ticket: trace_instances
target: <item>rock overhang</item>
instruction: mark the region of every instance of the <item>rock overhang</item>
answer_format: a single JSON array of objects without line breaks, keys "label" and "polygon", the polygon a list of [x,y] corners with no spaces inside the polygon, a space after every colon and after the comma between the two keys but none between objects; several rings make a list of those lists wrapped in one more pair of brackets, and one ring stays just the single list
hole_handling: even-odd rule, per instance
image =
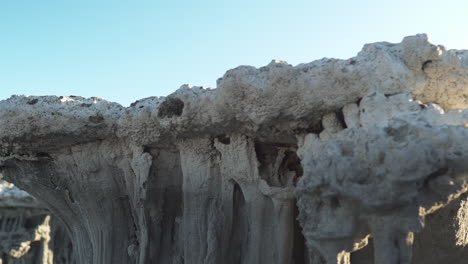
[{"label": "rock overhang", "polygon": [[[410,255],[404,245],[409,238],[408,232],[418,231],[419,218],[466,192],[465,180],[468,154],[463,142],[467,140],[468,109],[468,51],[450,50],[429,43],[425,35],[407,36],[399,45],[383,42],[366,45],[357,56],[346,60],[324,59],[294,66],[281,61],[274,61],[262,68],[243,66],[230,70],[218,80],[216,89],[184,85],[168,97],[151,97],[140,100],[127,107],[98,98],[64,97],[35,97],[15,96],[0,102],[0,165],[18,169],[23,163],[44,173],[49,169],[56,171],[51,185],[59,195],[64,194],[70,207],[77,206],[75,190],[66,181],[76,182],[83,175],[99,174],[103,177],[115,178],[110,186],[125,185],[116,192],[121,200],[129,199],[130,207],[124,204],[119,213],[131,211],[132,220],[138,228],[135,236],[144,246],[142,230],[146,230],[145,213],[140,201],[146,199],[146,182],[159,165],[155,161],[168,161],[158,153],[168,153],[174,163],[180,162],[184,188],[195,188],[186,182],[206,174],[210,179],[200,189],[208,192],[218,174],[229,175],[229,184],[239,184],[247,203],[264,196],[270,197],[276,210],[283,205],[291,210],[290,202],[298,196],[304,235],[312,248],[318,235],[320,241],[337,239],[331,234],[328,238],[326,227],[337,229],[325,217],[336,213],[335,221],[348,220],[356,203],[362,207],[365,226],[334,232],[344,240],[321,249],[323,257],[346,259],[348,253],[365,245],[360,239],[367,239],[368,234],[383,235],[371,229],[372,223],[389,221],[379,212],[405,207],[391,219],[402,223],[400,229],[387,231],[404,235],[397,238],[402,262]],[[299,184],[294,194],[295,180],[282,182],[274,177],[298,178],[298,170],[274,171],[284,168],[283,161],[289,158],[302,163]],[[65,173],[60,164],[69,166],[71,179],[60,181],[59,173]],[[414,175],[408,172],[419,164],[428,170]],[[138,246],[130,244],[129,256],[136,259]],[[274,150],[275,154],[262,159],[262,148]],[[400,165],[408,166],[406,173],[393,171]],[[369,152],[367,146],[370,142],[381,147]],[[314,217],[306,218],[314,204],[321,208],[313,208]],[[190,189],[185,201],[193,203],[189,196],[194,190]],[[435,150],[433,163],[424,159],[430,157]],[[376,188],[382,188],[389,192],[376,193]],[[233,171],[239,171],[245,175],[239,178]],[[275,224],[288,223],[287,217]],[[418,206],[425,208],[426,212],[417,211]],[[297,151],[297,157],[286,154]],[[430,190],[442,191],[436,196]],[[205,217],[191,211],[194,217]],[[139,260],[145,259],[142,249]],[[362,157],[351,154],[360,151]],[[50,168],[39,164],[54,164]],[[316,212],[327,209],[324,215]],[[106,186],[92,186],[95,190]],[[120,180],[119,169],[124,174]],[[316,175],[321,168],[324,173]]]},{"label": "rock overhang", "polygon": [[[466,51],[450,51],[430,43],[425,35],[406,37],[400,44],[378,43],[366,45],[358,56],[347,60],[325,59],[295,66],[279,61],[272,61],[269,65],[259,68],[243,66],[230,70],[218,80],[216,90],[185,85],[167,97],[153,97],[140,100],[126,108],[99,98],[65,97],[33,97],[15,96],[1,102],[1,133],[3,141],[29,144],[35,142],[46,142],[48,138],[69,139],[71,144],[89,139],[103,139],[113,135],[129,136],[142,142],[157,141],[159,135],[208,133],[214,136],[232,131],[270,134],[276,130],[286,133],[296,130],[311,130],[324,114],[338,110],[347,104],[354,102],[374,91],[384,94],[411,93],[414,98],[425,103],[436,103],[445,109],[466,108],[468,101]],[[160,106],[172,99],[182,101],[178,114],[161,115]],[[151,137],[137,131],[149,128],[155,133]]]}]

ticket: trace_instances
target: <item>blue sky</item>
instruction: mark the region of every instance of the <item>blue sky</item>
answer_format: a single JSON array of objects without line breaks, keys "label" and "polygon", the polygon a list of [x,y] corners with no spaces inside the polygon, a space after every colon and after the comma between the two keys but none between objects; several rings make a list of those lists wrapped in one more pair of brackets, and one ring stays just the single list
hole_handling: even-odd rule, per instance
[{"label": "blue sky", "polygon": [[67,95],[98,96],[127,105],[140,98],[156,95],[168,95],[184,83],[215,87],[216,79],[222,76],[226,70],[242,65],[264,66],[274,59],[285,60],[294,65],[326,57],[346,58],[354,56],[365,43],[381,41],[399,42],[404,36],[419,33],[428,33],[431,41],[449,48],[468,49],[468,36],[466,32],[468,24],[468,1],[367,1],[361,0],[293,1],[256,1],[252,0],[220,1],[194,1],[48,0],[1,0],[0,5],[0,100],[15,94],[38,95]]}]

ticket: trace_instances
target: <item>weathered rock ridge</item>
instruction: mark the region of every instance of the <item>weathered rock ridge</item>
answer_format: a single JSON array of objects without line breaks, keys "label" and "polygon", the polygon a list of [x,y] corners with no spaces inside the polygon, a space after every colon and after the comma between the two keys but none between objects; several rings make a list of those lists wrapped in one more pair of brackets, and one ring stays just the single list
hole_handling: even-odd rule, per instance
[{"label": "weathered rock ridge", "polygon": [[[15,96],[0,102],[0,169],[4,177],[30,193],[47,205],[50,211],[68,226],[78,263],[348,263],[425,263],[419,252],[431,240],[418,240],[414,233],[423,230],[425,217],[452,202],[457,221],[443,214],[444,225],[457,225],[451,244],[461,247],[467,243],[466,221],[468,213],[463,194],[467,192],[468,164],[468,51],[449,50],[429,43],[425,35],[405,37],[400,44],[382,43],[367,44],[356,57],[346,60],[326,59],[293,66],[279,60],[261,68],[243,66],[230,70],[218,80],[216,90],[185,85],[169,96],[145,98],[126,108],[101,99],[72,96],[27,97]],[[373,254],[356,254],[369,243],[372,239]]]}]

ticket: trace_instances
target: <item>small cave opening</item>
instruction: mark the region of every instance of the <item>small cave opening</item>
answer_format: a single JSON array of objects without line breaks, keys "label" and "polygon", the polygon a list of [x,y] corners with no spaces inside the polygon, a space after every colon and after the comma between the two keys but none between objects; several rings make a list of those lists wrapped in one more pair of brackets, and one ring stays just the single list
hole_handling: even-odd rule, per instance
[{"label": "small cave opening", "polygon": [[267,182],[270,186],[279,187],[295,186],[300,177],[303,175],[303,169],[301,163],[301,161],[296,152],[298,146],[282,144],[275,144],[256,141],[255,144],[255,150],[259,166],[259,173],[261,178]]},{"label": "small cave opening", "polygon": [[175,116],[177,117],[182,115],[184,107],[184,103],[181,99],[173,97],[167,97],[166,100],[161,103],[158,110],[158,117],[163,118],[171,118]]},{"label": "small cave opening", "polygon": [[230,137],[224,134],[223,135],[217,136],[216,139],[221,143],[225,145],[229,145],[230,143]]},{"label": "small cave opening", "polygon": [[432,63],[434,62],[431,60],[427,60],[425,61],[424,61],[421,67],[421,70],[424,71],[425,71],[426,68]]},{"label": "small cave opening", "polygon": [[[255,151],[258,163],[258,169],[261,178],[267,182],[269,186],[278,187],[291,187],[295,186],[304,173],[303,168],[301,164],[301,160],[297,154],[297,145],[291,144],[280,144],[255,140]],[[293,225],[292,230],[292,241],[291,263],[298,264],[304,264],[309,263],[309,255],[304,236],[302,232],[302,228],[298,220],[299,212],[295,199],[294,200],[294,205],[291,216]]]},{"label": "small cave opening", "polygon": [[303,174],[303,170],[300,159],[297,155],[295,151],[288,150],[284,152],[284,156],[279,168],[278,175],[279,173],[279,179],[282,185],[286,185],[288,184],[288,180],[292,180],[294,185],[296,185],[298,180]]}]

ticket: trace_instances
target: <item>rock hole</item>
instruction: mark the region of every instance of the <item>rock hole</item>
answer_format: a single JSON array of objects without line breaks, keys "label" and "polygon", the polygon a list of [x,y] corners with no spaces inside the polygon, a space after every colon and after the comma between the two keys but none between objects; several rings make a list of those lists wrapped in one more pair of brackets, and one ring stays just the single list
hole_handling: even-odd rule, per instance
[{"label": "rock hole", "polygon": [[422,65],[421,70],[424,71],[429,65],[430,64],[434,61],[431,60],[429,60],[425,61]]},{"label": "rock hole", "polygon": [[151,148],[147,146],[144,146],[143,149],[143,153],[147,153],[151,154]]},{"label": "rock hole", "polygon": [[226,135],[221,135],[217,137],[216,137],[219,142],[223,144],[228,145],[230,144],[230,137],[229,137]]},{"label": "rock hole", "polygon": [[[303,169],[301,165],[300,160],[296,153],[296,152],[287,150],[284,154],[284,157],[279,169],[278,176],[279,174],[281,185],[286,186],[288,185],[288,181],[292,180],[294,184],[295,185],[296,185],[298,178],[302,176],[303,174]],[[289,172],[291,172],[295,173],[292,179],[290,179],[291,173]]]},{"label": "rock hole", "polygon": [[338,198],[336,197],[332,197],[330,200],[330,206],[334,209],[338,208],[339,206],[340,208],[340,202]]},{"label": "rock hole", "polygon": [[44,221],[44,215],[40,214],[42,215],[34,215],[28,218],[25,223],[25,228],[30,229],[31,229],[42,224]]},{"label": "rock hole", "polygon": [[344,129],[348,128],[347,127],[344,116],[342,107],[339,111],[335,112],[337,118],[341,124],[343,128]]},{"label": "rock hole", "polygon": [[356,103],[359,107],[361,100],[362,102],[362,97],[361,98],[357,98],[359,99],[356,101]]},{"label": "rock hole", "polygon": [[310,125],[309,126],[306,130],[307,134],[308,133],[320,134],[324,129],[322,125],[322,122],[319,121],[319,122],[314,123]]},{"label": "rock hole", "polygon": [[269,186],[280,187],[295,186],[298,180],[303,174],[303,170],[300,159],[296,153],[296,148],[292,145],[287,145],[283,144],[279,145],[255,141],[255,151],[259,167],[258,166],[260,177],[267,182]]},{"label": "rock hole", "polygon": [[259,173],[261,178],[267,182],[269,186],[273,186],[280,187],[281,185],[277,177],[277,173],[274,169],[274,165],[276,158],[278,154],[278,149],[273,146],[273,145],[261,142],[255,141],[255,151],[257,159],[259,165],[258,167]]},{"label": "rock hole", "polygon": [[103,121],[104,119],[104,117],[102,115],[98,114],[97,115],[91,116],[89,116],[89,121],[93,123],[98,123]]},{"label": "rock hole", "polygon": [[170,118],[174,116],[181,116],[183,112],[184,104],[184,102],[178,98],[170,97],[166,98],[160,105],[160,106],[158,110],[158,117],[163,118]]},{"label": "rock hole", "polygon": [[38,152],[37,154],[36,152],[36,157],[39,158],[52,159],[52,156],[51,158],[50,154],[43,152]]},{"label": "rock hole", "polygon": [[32,105],[36,104],[38,101],[38,99],[31,99],[33,100],[29,100],[27,103],[27,104]]}]

